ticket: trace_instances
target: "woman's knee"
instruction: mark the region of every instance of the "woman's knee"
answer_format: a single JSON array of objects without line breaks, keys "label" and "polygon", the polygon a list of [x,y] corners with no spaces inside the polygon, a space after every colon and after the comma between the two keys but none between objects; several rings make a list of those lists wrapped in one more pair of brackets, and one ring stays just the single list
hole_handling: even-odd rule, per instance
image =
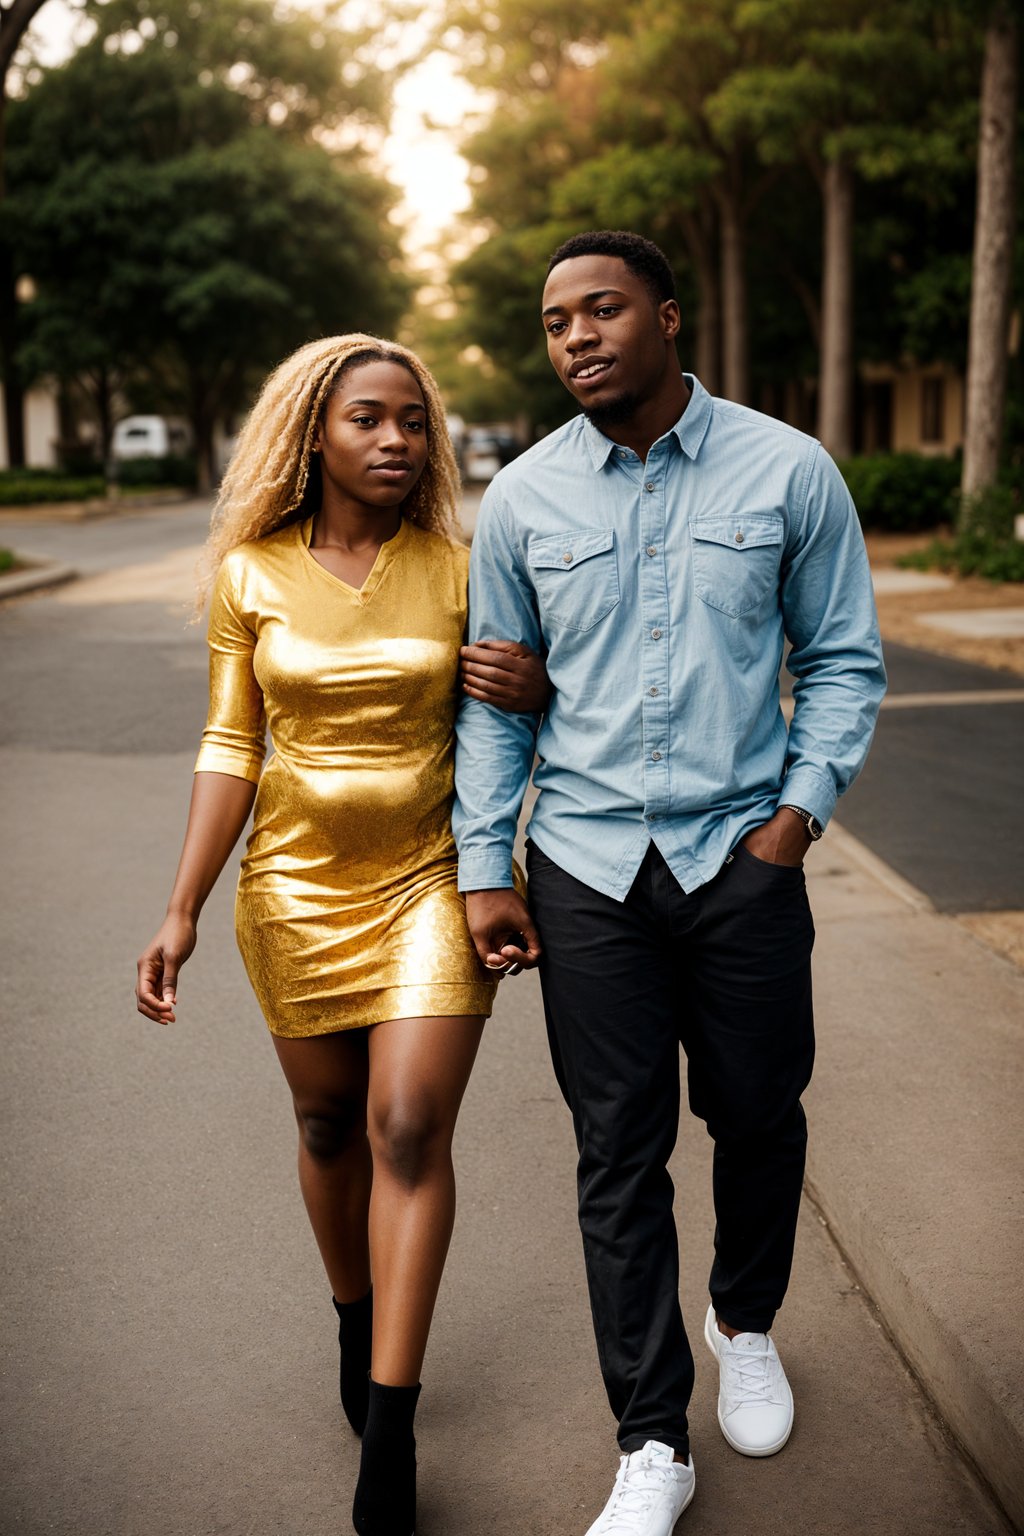
[{"label": "woman's knee", "polygon": [[368,1131],[375,1166],[385,1169],[393,1178],[410,1187],[420,1184],[440,1167],[448,1166],[451,1150],[452,1128],[433,1106],[427,1103],[405,1103],[393,1102],[370,1116]]},{"label": "woman's knee", "polygon": [[324,1163],[334,1162],[365,1141],[366,1131],[365,1104],[353,1103],[307,1106],[296,1103],[295,1112],[303,1147],[314,1161]]}]

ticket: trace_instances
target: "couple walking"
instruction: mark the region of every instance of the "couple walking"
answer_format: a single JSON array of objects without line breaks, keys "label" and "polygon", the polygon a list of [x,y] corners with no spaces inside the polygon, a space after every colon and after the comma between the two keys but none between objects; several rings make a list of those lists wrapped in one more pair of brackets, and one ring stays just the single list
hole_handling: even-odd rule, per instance
[{"label": "couple walking", "polygon": [[[352,1517],[359,1536],[411,1536],[415,1528],[415,1412],[426,1339],[455,1213],[450,1141],[499,975],[539,964],[552,1058],[579,1143],[579,1213],[599,1360],[623,1455],[613,1489],[587,1536],[668,1536],[696,1488],[686,1415],[695,1367],[680,1311],[672,1184],[666,1166],[677,1135],[682,1043],[690,1106],[714,1139],[715,1254],[704,1334],[720,1366],[719,1426],[736,1452],[767,1457],[788,1440],[793,1401],[770,1331],[789,1279],[807,1135],[800,1100],[812,1068],[811,925],[801,863],[866,757],[884,681],[868,568],[854,509],[836,468],[815,441],[751,410],[711,397],[675,358],[680,317],[671,270],[658,248],[631,233],[576,235],[552,255],[540,308],[551,363],[583,411],[501,472],[485,494],[467,573],[467,552],[451,538],[458,481],[436,385],[412,353],[370,337],[334,338],[302,348],[267,380],[225,481],[212,529],[211,699],[181,863],[165,921],[139,961],[139,1011],[165,1024],[175,1017],[178,971],[195,944],[198,913],[256,802],[235,908],[239,943],[292,1093],[299,1130],[299,1179],[339,1314],[341,1404],[363,1444]],[[540,794],[528,830],[528,896],[511,851],[530,771]],[[787,640],[795,708],[788,732],[779,705],[778,676]],[[276,753],[261,773],[265,723]]]}]

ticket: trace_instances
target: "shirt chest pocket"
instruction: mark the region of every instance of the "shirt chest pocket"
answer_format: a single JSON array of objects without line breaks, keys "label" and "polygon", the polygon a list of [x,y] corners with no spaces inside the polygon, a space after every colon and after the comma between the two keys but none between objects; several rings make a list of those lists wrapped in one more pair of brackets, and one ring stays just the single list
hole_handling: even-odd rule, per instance
[{"label": "shirt chest pocket", "polygon": [[697,595],[709,606],[735,618],[750,613],[778,588],[784,529],[782,514],[772,512],[746,512],[729,514],[707,514],[695,516],[691,525],[694,584]]},{"label": "shirt chest pocket", "polygon": [[613,529],[578,529],[563,534],[531,538],[527,557],[543,623],[549,621],[582,632],[590,630],[617,605],[620,595]]}]

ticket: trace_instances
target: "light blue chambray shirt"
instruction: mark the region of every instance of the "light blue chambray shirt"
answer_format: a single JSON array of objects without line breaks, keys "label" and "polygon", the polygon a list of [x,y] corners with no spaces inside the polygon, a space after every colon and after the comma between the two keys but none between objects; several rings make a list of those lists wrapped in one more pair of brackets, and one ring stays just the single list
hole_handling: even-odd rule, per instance
[{"label": "light blue chambray shirt", "polygon": [[[536,753],[538,798],[527,832],[546,856],[593,889],[624,900],[653,839],[684,891],[712,880],[737,842],[787,801],[810,811],[824,824],[865,761],[885,683],[870,573],[856,512],[837,467],[817,441],[767,416],[712,396],[690,375],[683,375],[694,393],[678,423],[652,446],[645,463],[578,416],[497,474],[484,496],[472,549],[470,579],[470,639],[506,636],[545,652],[553,693],[544,718],[510,714],[466,698],[459,711],[454,820],[461,890],[508,887],[517,818]],[[795,707],[788,731],[780,706],[778,676],[787,637]]]}]

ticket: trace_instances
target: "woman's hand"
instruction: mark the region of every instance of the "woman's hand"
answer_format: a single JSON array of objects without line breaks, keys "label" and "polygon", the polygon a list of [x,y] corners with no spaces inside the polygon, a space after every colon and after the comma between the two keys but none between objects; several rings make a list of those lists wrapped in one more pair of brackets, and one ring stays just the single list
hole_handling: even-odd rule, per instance
[{"label": "woman's hand", "polygon": [[176,992],[179,970],[194,950],[197,934],[195,921],[183,915],[168,914],[157,934],[138,960],[138,976],[136,994],[138,1011],[154,1021],[167,1024],[175,1021]]},{"label": "woman's hand", "polygon": [[540,712],[545,709],[550,693],[550,685],[544,662],[530,648],[517,642],[505,640],[481,640],[475,645],[461,647],[460,653],[460,670],[463,691],[471,697],[509,712]]}]

